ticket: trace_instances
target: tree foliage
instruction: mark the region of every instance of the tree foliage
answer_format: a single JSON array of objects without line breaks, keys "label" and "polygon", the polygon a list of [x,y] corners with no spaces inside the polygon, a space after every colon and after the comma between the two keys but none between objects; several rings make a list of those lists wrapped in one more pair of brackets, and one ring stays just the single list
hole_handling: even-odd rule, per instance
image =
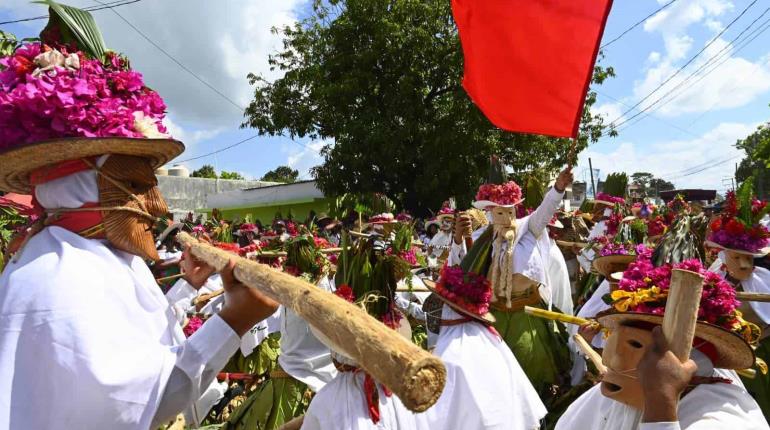
[{"label": "tree foliage", "polygon": [[736,173],[736,178],[739,182],[743,182],[753,176],[757,195],[763,199],[770,199],[770,174],[767,169],[770,167],[770,126],[763,124],[756,131],[745,138],[737,142],[736,146],[745,151],[746,155],[739,164]]},{"label": "tree foliage", "polygon": [[299,171],[288,166],[280,166],[275,169],[268,172],[260,179],[263,181],[275,182],[288,183],[292,183],[296,182],[299,176]]},{"label": "tree foliage", "polygon": [[240,180],[246,179],[238,172],[233,172],[223,171],[218,175],[215,170],[213,166],[207,164],[196,170],[191,173],[190,176],[193,177],[213,179]]},{"label": "tree foliage", "polygon": [[653,174],[646,172],[636,172],[631,175],[632,181],[639,186],[638,192],[641,197],[658,197],[660,192],[675,189],[675,185],[671,182],[661,178],[656,178]]},{"label": "tree foliage", "polygon": [[207,164],[196,170],[192,172],[190,176],[193,177],[216,179],[217,175],[215,170],[213,166]]},{"label": "tree foliage", "polygon": [[[272,82],[253,74],[248,75],[256,94],[247,109],[243,126],[257,129],[261,134],[331,140],[321,151],[325,162],[312,171],[326,195],[340,195],[346,192],[363,194],[381,191],[401,207],[420,215],[436,209],[450,196],[456,196],[459,206],[467,206],[486,173],[489,154],[498,153],[516,172],[538,168],[552,171],[565,163],[569,146],[569,140],[504,132],[494,127],[472,103],[461,86],[463,58],[449,0],[315,0],[310,16],[293,26],[275,30],[283,36],[283,47],[268,58],[271,68],[285,73],[283,77]],[[588,108],[596,101],[596,93],[588,93],[577,145],[578,151],[599,138],[606,129],[600,117],[592,116]],[[614,74],[612,68],[595,67],[594,83],[599,84]]]}]

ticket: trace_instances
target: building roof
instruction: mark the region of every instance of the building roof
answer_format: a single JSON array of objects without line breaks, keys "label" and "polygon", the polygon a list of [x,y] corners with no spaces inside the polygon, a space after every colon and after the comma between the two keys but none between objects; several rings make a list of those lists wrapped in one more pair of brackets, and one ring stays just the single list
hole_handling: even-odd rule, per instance
[{"label": "building roof", "polygon": [[223,210],[233,209],[266,207],[271,206],[312,202],[325,197],[317,186],[315,181],[302,181],[289,184],[279,184],[256,188],[237,190],[211,195],[207,198],[207,209],[215,208]]},{"label": "building roof", "polygon": [[661,191],[659,194],[662,199],[667,202],[673,200],[677,195],[681,194],[686,201],[713,201],[716,197],[716,190],[692,189],[681,189],[677,190]]}]

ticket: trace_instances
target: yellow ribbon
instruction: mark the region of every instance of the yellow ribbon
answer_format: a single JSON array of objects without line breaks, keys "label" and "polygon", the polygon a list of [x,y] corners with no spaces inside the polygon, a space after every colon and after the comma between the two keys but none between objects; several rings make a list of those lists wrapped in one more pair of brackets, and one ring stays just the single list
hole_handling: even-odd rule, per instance
[{"label": "yellow ribbon", "polygon": [[638,306],[643,303],[657,301],[667,295],[661,293],[660,288],[654,286],[648,289],[642,289],[632,292],[630,291],[618,290],[611,292],[611,297],[613,301],[612,305],[620,312],[627,312],[629,308]]}]

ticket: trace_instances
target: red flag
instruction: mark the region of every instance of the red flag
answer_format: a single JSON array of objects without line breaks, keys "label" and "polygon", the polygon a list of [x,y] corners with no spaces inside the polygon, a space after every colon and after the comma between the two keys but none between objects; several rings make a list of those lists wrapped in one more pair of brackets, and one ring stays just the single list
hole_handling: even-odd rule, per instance
[{"label": "red flag", "polygon": [[463,85],[470,97],[492,123],[504,130],[576,138],[586,94],[612,0],[452,0],[453,14],[458,27],[465,60]]}]

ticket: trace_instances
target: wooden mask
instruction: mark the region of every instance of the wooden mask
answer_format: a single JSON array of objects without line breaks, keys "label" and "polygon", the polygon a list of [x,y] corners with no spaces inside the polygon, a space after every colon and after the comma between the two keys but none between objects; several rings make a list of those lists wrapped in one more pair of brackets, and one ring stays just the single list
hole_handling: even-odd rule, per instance
[{"label": "wooden mask", "polygon": [[611,332],[602,355],[602,360],[607,368],[607,372],[603,377],[601,385],[601,391],[604,396],[640,410],[644,408],[644,398],[641,386],[638,379],[637,367],[648,346],[653,344],[652,332],[642,329],[625,326],[619,326]]},{"label": "wooden mask", "polygon": [[726,261],[724,262],[727,268],[728,273],[734,278],[740,281],[744,281],[750,278],[754,269],[754,256],[729,250],[724,250],[725,257]]}]

